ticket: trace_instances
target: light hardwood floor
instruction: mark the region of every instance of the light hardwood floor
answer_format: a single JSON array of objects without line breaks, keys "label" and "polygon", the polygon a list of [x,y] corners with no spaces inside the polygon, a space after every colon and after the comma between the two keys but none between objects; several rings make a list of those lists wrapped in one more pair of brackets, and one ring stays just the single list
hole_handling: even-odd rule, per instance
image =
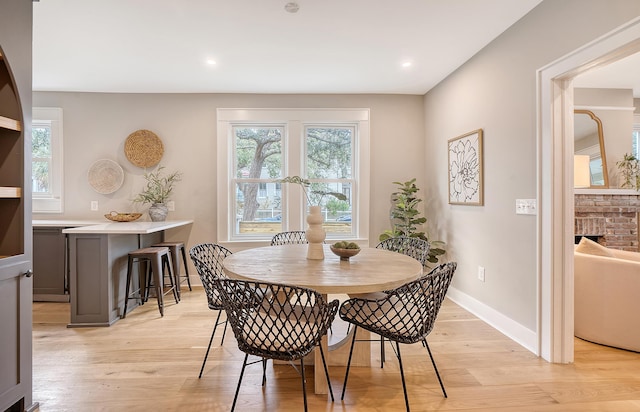
[{"label": "light hardwood floor", "polygon": [[[224,344],[220,348],[220,327],[202,379],[197,378],[201,363],[210,335],[215,313],[207,308],[203,290],[197,287],[191,292],[184,288],[180,304],[169,302],[161,319],[153,299],[108,328],[67,328],[69,305],[62,303],[34,303],[33,328],[34,401],[39,402],[41,412],[78,411],[229,411],[243,359],[229,328]],[[538,358],[447,299],[429,341],[449,396],[444,399],[425,349],[419,344],[401,346],[412,411],[623,411],[640,411],[640,354],[596,345],[576,339],[576,363],[567,365],[550,364]],[[309,411],[404,411],[404,401],[397,362],[389,345],[384,369],[380,369],[378,344],[374,344],[371,368],[352,367],[344,402],[339,400],[345,367],[329,367],[336,401],[332,404],[326,396],[313,394],[313,368],[307,369]],[[261,366],[247,366],[238,401],[237,411],[302,411],[302,395],[299,376],[290,365],[273,365],[269,362],[266,388],[261,388]],[[337,324],[333,333],[339,335],[342,329]]]}]

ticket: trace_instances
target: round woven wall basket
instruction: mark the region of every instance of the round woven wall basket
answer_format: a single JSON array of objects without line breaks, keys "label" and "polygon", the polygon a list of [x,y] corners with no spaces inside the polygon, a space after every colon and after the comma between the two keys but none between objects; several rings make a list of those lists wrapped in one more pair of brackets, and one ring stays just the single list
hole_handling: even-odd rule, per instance
[{"label": "round woven wall basket", "polygon": [[111,194],[118,190],[122,185],[124,181],[124,172],[121,166],[115,161],[108,159],[101,159],[94,162],[90,167],[88,171],[88,181],[92,188],[97,192],[101,194]]},{"label": "round woven wall basket", "polygon": [[141,129],[130,134],[125,141],[124,150],[126,156],[129,161],[136,166],[143,168],[151,167],[157,165],[163,156],[164,150],[163,144],[159,137],[154,133],[148,130]]}]

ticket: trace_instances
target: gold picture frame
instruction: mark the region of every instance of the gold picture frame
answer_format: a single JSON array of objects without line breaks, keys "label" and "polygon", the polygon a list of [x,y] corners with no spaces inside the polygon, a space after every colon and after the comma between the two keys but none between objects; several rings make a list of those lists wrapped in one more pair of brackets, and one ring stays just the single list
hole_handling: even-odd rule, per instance
[{"label": "gold picture frame", "polygon": [[449,204],[460,205],[482,206],[484,204],[483,189],[483,129],[478,129],[462,135],[448,140],[448,180]]}]

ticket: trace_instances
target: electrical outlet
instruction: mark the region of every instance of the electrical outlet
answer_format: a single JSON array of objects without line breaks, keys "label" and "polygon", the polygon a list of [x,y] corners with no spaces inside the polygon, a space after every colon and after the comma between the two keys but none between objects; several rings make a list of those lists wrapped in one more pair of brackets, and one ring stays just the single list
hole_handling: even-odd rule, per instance
[{"label": "electrical outlet", "polygon": [[482,282],[486,281],[485,280],[485,268],[481,266],[479,266],[478,269],[478,279]]},{"label": "electrical outlet", "polygon": [[173,201],[168,201],[166,205],[167,205],[167,210],[170,211],[175,211],[175,202]]},{"label": "electrical outlet", "polygon": [[97,211],[99,210],[99,206],[98,201],[91,201],[90,206],[90,210],[93,211]]}]

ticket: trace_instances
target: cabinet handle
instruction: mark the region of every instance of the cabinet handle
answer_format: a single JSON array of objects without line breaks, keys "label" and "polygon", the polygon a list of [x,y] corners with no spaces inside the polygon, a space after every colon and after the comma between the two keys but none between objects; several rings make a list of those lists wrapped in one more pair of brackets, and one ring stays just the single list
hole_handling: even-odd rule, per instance
[{"label": "cabinet handle", "polygon": [[33,275],[33,271],[31,270],[27,270],[24,274],[24,276],[28,277],[32,277]]}]

